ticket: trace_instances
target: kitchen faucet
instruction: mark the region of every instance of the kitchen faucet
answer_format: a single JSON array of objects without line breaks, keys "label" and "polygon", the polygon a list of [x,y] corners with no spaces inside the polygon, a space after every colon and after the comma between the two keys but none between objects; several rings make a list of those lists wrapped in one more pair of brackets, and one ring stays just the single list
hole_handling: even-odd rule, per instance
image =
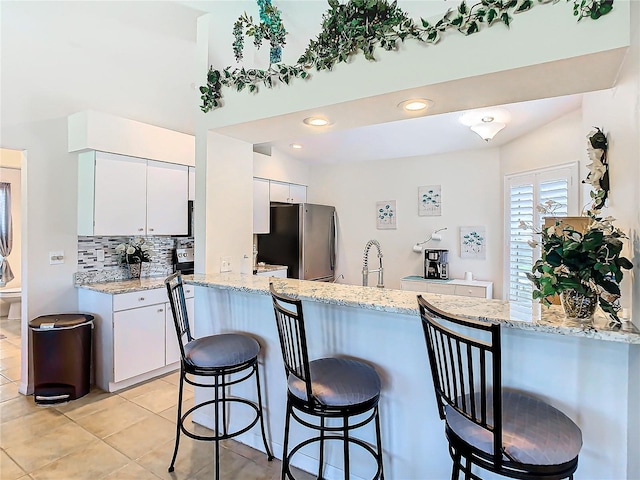
[{"label": "kitchen faucet", "polygon": [[[383,279],[383,267],[382,260],[383,256],[381,250],[380,243],[376,240],[371,240],[366,243],[363,258],[363,267],[362,271],[363,279],[363,286],[368,286],[368,273],[378,272],[378,283],[376,286],[379,288],[384,288]],[[368,257],[371,246],[376,246],[378,253],[379,264],[379,268],[374,270],[369,270],[368,265]]]}]

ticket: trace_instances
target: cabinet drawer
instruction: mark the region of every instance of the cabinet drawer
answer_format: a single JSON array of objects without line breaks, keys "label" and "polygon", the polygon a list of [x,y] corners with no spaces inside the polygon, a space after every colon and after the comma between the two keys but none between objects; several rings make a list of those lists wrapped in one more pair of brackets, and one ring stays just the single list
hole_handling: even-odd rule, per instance
[{"label": "cabinet drawer", "polygon": [[410,291],[427,292],[427,283],[419,281],[409,281],[401,280],[401,289],[404,290]]},{"label": "cabinet drawer", "polygon": [[455,285],[455,294],[464,296],[484,298],[486,297],[486,288],[479,286],[475,286]]},{"label": "cabinet drawer", "polygon": [[452,295],[456,294],[456,285],[439,284],[433,283],[427,283],[427,292],[431,293],[442,294]]},{"label": "cabinet drawer", "polygon": [[[113,300],[113,310],[118,311],[141,307],[167,302],[168,298],[166,289],[162,288],[147,290],[114,295]],[[191,291],[194,288],[190,287]]]}]

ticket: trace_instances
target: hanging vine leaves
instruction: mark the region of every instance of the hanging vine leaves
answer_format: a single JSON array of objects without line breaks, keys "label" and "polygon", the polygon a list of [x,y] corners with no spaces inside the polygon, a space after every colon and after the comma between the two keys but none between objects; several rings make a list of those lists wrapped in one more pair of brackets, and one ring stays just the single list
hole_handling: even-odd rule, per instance
[{"label": "hanging vine leaves", "polygon": [[[464,0],[454,9],[448,10],[434,25],[422,18],[417,25],[394,1],[390,3],[386,0],[349,0],[343,4],[336,0],[328,0],[329,8],[322,16],[322,30],[316,39],[312,39],[295,65],[279,64],[281,49],[285,42],[286,31],[282,24],[278,9],[271,5],[271,0],[257,0],[261,10],[261,25],[253,25],[253,19],[245,14],[238,19],[233,27],[234,39],[233,48],[237,61],[241,60],[244,43],[243,30],[247,27],[246,36],[254,36],[254,44],[259,47],[263,38],[269,39],[272,47],[270,54],[271,65],[265,70],[227,67],[221,72],[210,66],[206,85],[200,87],[202,103],[201,110],[205,113],[222,106],[221,87],[232,87],[239,91],[246,89],[251,93],[259,92],[259,84],[271,89],[277,81],[289,85],[294,78],[308,79],[310,70],[332,70],[337,63],[346,63],[355,55],[362,53],[367,60],[375,61],[375,49],[379,47],[387,51],[398,50],[399,44],[410,38],[426,44],[437,44],[445,31],[456,30],[465,35],[472,35],[482,30],[483,26],[489,27],[501,23],[509,27],[512,21],[512,15],[527,12],[537,3],[546,4],[550,0],[480,0],[471,6]],[[579,21],[584,18],[596,20],[612,11],[614,0],[565,0],[573,2],[573,14]]]}]

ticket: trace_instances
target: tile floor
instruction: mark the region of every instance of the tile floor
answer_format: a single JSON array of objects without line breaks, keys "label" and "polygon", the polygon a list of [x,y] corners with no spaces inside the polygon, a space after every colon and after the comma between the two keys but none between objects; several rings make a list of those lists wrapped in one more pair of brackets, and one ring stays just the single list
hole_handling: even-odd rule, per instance
[{"label": "tile floor", "polygon": [[[86,396],[63,405],[52,407],[35,406],[32,396],[25,396],[18,393],[20,374],[20,322],[0,317],[0,480],[102,480],[155,480],[159,479],[196,480],[213,478],[213,443],[196,441],[183,435],[174,472],[170,475],[167,471],[174,444],[178,375],[174,373],[129,389],[111,394],[95,389]],[[227,441],[223,443],[220,465],[222,479],[229,480],[270,480],[280,478],[280,460],[268,462],[265,454],[234,441]],[[185,405],[193,400],[192,390],[185,395]],[[298,472],[303,480],[315,478],[303,472]]]}]

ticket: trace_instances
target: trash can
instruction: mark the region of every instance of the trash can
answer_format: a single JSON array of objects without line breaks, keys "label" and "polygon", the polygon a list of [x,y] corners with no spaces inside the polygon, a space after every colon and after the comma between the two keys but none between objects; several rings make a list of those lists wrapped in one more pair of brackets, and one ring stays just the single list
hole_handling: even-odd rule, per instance
[{"label": "trash can", "polygon": [[36,404],[56,404],[79,398],[87,394],[90,388],[91,346],[92,342],[93,316],[86,314],[59,314],[40,316],[30,321],[29,326],[32,333],[34,384],[34,399]]}]

